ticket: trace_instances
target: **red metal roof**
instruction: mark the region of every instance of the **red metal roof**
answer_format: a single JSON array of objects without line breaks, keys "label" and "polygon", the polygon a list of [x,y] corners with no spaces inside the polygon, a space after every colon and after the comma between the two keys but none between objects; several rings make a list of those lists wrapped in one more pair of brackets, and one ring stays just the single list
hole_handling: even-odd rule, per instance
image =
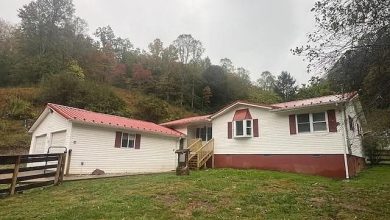
[{"label": "red metal roof", "polygon": [[235,112],[233,119],[233,121],[241,121],[247,119],[252,119],[252,117],[249,111],[249,109],[245,108],[247,109],[240,109]]},{"label": "red metal roof", "polygon": [[208,122],[209,120],[209,116],[211,115],[202,115],[204,116],[199,116],[189,117],[172,121],[171,121],[164,123],[160,124],[160,125],[169,127],[182,125],[186,125],[190,123],[199,122]]},{"label": "red metal roof", "polygon": [[128,129],[141,131],[143,132],[154,133],[178,137],[184,135],[177,131],[155,124],[155,123],[138,120],[117,116],[89,111],[82,109],[60,105],[56,104],[48,103],[48,107],[54,111],[55,111],[67,119],[78,122],[115,127],[123,129]]},{"label": "red metal roof", "polygon": [[350,93],[346,93],[342,94],[325,96],[312,98],[308,99],[292,101],[288,102],[273,104],[274,107],[278,108],[278,110],[287,109],[291,109],[305,107],[316,105],[328,104],[347,101],[348,100],[356,96],[358,92],[352,92]]}]

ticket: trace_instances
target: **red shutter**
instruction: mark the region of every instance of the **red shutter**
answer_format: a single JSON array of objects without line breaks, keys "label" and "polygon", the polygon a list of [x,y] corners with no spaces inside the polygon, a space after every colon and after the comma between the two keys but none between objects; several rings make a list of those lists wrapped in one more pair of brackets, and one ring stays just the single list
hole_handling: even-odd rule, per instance
[{"label": "red shutter", "polygon": [[294,134],[298,133],[296,131],[296,119],[295,115],[289,115],[289,122],[290,134]]},{"label": "red shutter", "polygon": [[120,148],[121,146],[121,142],[122,132],[116,132],[115,141],[115,146],[116,148]]},{"label": "red shutter", "polygon": [[259,137],[259,132],[258,119],[253,119],[253,136],[255,137]]},{"label": "red shutter", "polygon": [[232,122],[228,122],[228,139],[232,139]]},{"label": "red shutter", "polygon": [[336,119],[335,110],[328,110],[327,113],[328,118],[328,122],[329,132],[337,132],[337,123]]},{"label": "red shutter", "polygon": [[135,137],[135,149],[140,149],[141,135],[140,134],[136,134]]}]

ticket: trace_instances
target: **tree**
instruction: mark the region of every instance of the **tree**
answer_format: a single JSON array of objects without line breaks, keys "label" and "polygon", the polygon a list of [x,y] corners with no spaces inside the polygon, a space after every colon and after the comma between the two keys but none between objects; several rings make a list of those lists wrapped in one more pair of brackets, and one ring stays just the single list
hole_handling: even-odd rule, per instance
[{"label": "tree", "polygon": [[139,89],[141,85],[146,83],[152,80],[152,75],[150,70],[146,69],[140,64],[137,64],[133,65],[133,70],[132,68],[133,74],[132,79],[137,85]]},{"label": "tree", "polygon": [[[308,45],[297,48],[292,52],[300,55],[304,55],[310,61],[309,70],[316,70],[321,71],[325,70],[331,89],[338,92],[358,91],[360,95],[368,127],[372,133],[369,135],[380,136],[372,140],[389,139],[390,125],[387,115],[390,115],[390,91],[388,88],[390,84],[389,72],[390,66],[390,10],[390,1],[376,0],[369,1],[363,0],[322,0],[317,2],[312,10],[315,14],[316,30],[308,35]],[[382,114],[385,117],[377,117]]]},{"label": "tree", "polygon": [[275,92],[282,97],[283,101],[289,101],[293,100],[297,90],[297,86],[295,84],[296,80],[286,71],[282,71],[280,75],[278,77],[275,83]]},{"label": "tree", "polygon": [[384,44],[377,41],[384,34],[388,34],[390,21],[388,18],[390,17],[390,1],[376,0],[323,0],[316,2],[312,10],[315,14],[316,28],[312,33],[308,34],[308,44],[305,46],[298,47],[293,50],[294,54],[305,55],[310,62],[309,70],[329,70],[335,62],[344,56],[347,52],[362,48],[374,50],[385,47],[390,47],[389,43]]},{"label": "tree", "polygon": [[229,100],[227,89],[227,76],[223,68],[219,66],[215,65],[211,65],[210,67],[205,70],[202,74],[202,77],[204,81],[205,86],[211,87],[210,88],[213,93],[213,95],[210,99],[211,107],[214,109],[228,102]]},{"label": "tree", "polygon": [[69,73],[62,73],[60,74],[54,75],[49,78],[42,84],[40,96],[40,101],[44,103],[50,102],[60,104],[81,108],[104,113],[121,115],[124,110],[124,101],[117,96],[110,88],[104,85],[96,83],[92,81],[85,81],[78,78],[75,74]]},{"label": "tree", "polygon": [[203,92],[203,102],[206,107],[209,106],[210,102],[210,98],[212,97],[212,92],[210,87],[209,86],[205,86],[207,87],[204,87]]},{"label": "tree", "polygon": [[227,58],[224,58],[220,60],[220,66],[228,73],[233,73],[235,72],[235,68],[231,60]]},{"label": "tree", "polygon": [[29,80],[39,79],[43,76],[47,76],[51,74],[58,73],[61,69],[66,68],[68,62],[74,50],[73,44],[77,34],[81,31],[81,19],[76,17],[74,6],[71,0],[37,0],[25,5],[18,11],[18,16],[21,18],[20,29],[21,50],[25,55],[21,61],[24,64],[17,66],[24,69],[19,72],[28,71],[28,72],[35,71],[37,76],[32,75]]},{"label": "tree", "polygon": [[14,51],[17,44],[15,37],[15,35],[16,27],[5,21],[0,18],[0,86],[3,86],[9,84],[10,82],[12,72],[12,68],[15,58],[15,53]]},{"label": "tree", "polygon": [[309,81],[309,85],[303,84],[302,83],[302,87],[298,89],[297,96],[298,99],[305,99],[323,96],[330,95],[334,93],[335,92],[331,91],[329,82],[324,78],[317,77],[313,76]]},{"label": "tree", "polygon": [[248,70],[242,67],[238,67],[240,68],[237,68],[236,72],[235,72],[239,78],[240,78],[245,82],[249,84],[247,85],[251,84],[250,77],[249,78],[250,72]]},{"label": "tree", "polygon": [[[202,54],[203,56],[204,49],[202,43],[198,40],[194,39],[191,34],[183,34],[178,36],[178,38],[173,42],[173,46],[176,48],[179,60],[183,64],[182,79],[181,101],[181,105],[183,105],[184,99],[185,87],[186,89],[185,82],[185,73],[188,72],[188,64],[190,63],[194,65],[197,65],[201,59]],[[196,76],[200,72],[191,72],[191,86],[190,84],[191,91],[191,107],[194,108],[195,90]],[[196,69],[195,67],[191,69]]]},{"label": "tree", "polygon": [[192,35],[188,34],[182,34],[178,36],[178,37],[173,43],[178,52],[178,57],[180,62],[184,64],[188,64],[190,62],[195,62],[195,63],[199,61],[204,51],[203,45],[200,41],[193,38]]},{"label": "tree", "polygon": [[265,71],[261,73],[261,76],[257,81],[258,86],[262,89],[266,91],[273,91],[274,89],[275,81],[275,77],[272,73],[268,71]]}]

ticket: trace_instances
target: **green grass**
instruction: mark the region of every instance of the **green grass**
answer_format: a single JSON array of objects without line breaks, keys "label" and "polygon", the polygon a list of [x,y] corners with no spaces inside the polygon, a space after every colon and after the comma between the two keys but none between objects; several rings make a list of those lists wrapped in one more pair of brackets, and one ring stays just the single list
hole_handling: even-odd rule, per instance
[{"label": "green grass", "polygon": [[33,190],[11,197],[0,200],[0,219],[187,219],[191,218],[198,219],[356,219],[390,219],[390,166],[378,166],[364,171],[359,176],[348,181],[336,180],[320,177],[270,171],[219,169],[193,172],[188,176],[176,176],[172,173],[134,176],[116,178],[67,182],[59,186]]}]

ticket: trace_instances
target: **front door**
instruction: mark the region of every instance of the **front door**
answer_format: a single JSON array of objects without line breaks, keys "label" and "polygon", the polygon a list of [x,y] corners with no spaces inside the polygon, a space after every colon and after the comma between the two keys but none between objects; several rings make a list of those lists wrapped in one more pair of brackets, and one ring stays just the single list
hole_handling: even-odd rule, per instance
[{"label": "front door", "polygon": [[201,141],[208,141],[212,139],[212,127],[210,126],[202,126],[204,127],[200,127],[196,128],[196,138],[199,138],[203,140]]}]

